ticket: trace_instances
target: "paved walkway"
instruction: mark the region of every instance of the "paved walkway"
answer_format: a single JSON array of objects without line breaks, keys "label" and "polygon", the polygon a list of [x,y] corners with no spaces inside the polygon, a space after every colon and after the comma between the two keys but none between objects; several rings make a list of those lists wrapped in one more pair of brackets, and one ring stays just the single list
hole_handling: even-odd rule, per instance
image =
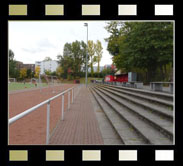
[{"label": "paved walkway", "polygon": [[94,110],[94,106],[92,104],[89,94],[90,93],[88,89],[84,86],[83,85],[80,91],[73,104],[72,103],[70,109],[65,112],[64,117],[64,121],[60,121],[57,126],[55,130],[53,132],[50,139],[50,144],[63,145],[88,145],[93,144],[91,145],[98,144],[104,144],[103,141],[99,126],[97,120]]}]

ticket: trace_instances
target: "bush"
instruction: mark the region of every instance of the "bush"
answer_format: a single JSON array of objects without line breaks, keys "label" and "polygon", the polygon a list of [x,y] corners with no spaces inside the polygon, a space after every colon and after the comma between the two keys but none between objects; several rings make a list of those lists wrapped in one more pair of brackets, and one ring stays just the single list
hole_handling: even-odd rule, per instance
[{"label": "bush", "polygon": [[91,73],[88,73],[88,77],[91,77]]},{"label": "bush", "polygon": [[72,80],[73,78],[73,76],[69,74],[68,74],[67,78],[68,80]]}]

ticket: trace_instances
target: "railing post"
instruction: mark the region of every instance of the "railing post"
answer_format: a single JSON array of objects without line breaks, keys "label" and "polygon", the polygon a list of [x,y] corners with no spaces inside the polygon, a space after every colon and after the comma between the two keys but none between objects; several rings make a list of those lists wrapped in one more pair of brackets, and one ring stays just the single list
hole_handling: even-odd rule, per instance
[{"label": "railing post", "polygon": [[64,93],[62,96],[62,120],[64,120]]},{"label": "railing post", "polygon": [[75,86],[73,89],[73,94],[74,92],[73,96],[74,94],[74,100],[75,98],[75,92],[76,94],[75,90]]},{"label": "railing post", "polygon": [[50,100],[47,104],[47,123],[46,136],[46,144],[49,144],[49,133],[50,119]]},{"label": "railing post", "polygon": [[72,88],[72,104],[74,101],[74,90]]},{"label": "railing post", "polygon": [[68,93],[68,109],[70,109],[70,90]]}]

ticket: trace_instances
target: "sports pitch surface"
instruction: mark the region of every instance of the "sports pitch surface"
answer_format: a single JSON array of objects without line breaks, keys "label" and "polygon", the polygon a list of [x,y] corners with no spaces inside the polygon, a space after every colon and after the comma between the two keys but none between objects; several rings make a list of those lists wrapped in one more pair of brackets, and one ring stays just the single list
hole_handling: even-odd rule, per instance
[{"label": "sports pitch surface", "polygon": [[[18,120],[9,126],[9,145],[28,145],[45,144],[46,140],[46,124],[47,110],[46,112],[47,105],[45,104],[46,105],[42,106],[28,115]],[[76,86],[73,84],[63,84],[59,86],[49,87],[42,88],[41,93],[39,88],[37,89],[20,91],[20,92],[16,91],[16,93],[10,93],[9,96],[9,118],[11,118],[40,103],[54,96],[71,87]],[[51,100],[50,109],[50,133],[54,129],[61,117],[61,97],[59,97],[52,101]],[[66,94],[65,93],[64,107],[66,112],[67,106],[68,95]]]},{"label": "sports pitch surface", "polygon": [[[9,91],[21,90],[26,89],[24,90],[29,89],[36,88],[34,84],[29,83],[25,83],[24,85],[24,83],[12,82],[13,83],[9,83],[8,86]],[[46,83],[42,83],[41,86],[43,87],[48,86]],[[38,86],[39,88],[39,85]]]}]

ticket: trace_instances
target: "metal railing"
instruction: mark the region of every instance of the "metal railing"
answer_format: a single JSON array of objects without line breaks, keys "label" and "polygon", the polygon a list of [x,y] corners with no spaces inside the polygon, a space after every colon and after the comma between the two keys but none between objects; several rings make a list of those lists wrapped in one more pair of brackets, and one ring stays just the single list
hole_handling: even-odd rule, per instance
[{"label": "metal railing", "polygon": [[8,121],[9,126],[10,125],[19,119],[23,118],[24,117],[32,112],[36,110],[40,107],[46,104],[47,104],[47,119],[46,136],[46,144],[49,144],[50,133],[49,128],[50,130],[50,102],[55,99],[61,96],[62,96],[61,103],[62,101],[61,112],[61,119],[64,120],[64,93],[65,95],[68,91],[68,111],[70,108],[70,93],[72,90],[72,103],[74,102],[74,98],[75,98],[79,91],[79,86],[75,87],[73,87],[68,89],[57,95],[53,97],[48,99],[49,100],[44,101],[37,105],[17,115],[12,118],[11,117]]}]

